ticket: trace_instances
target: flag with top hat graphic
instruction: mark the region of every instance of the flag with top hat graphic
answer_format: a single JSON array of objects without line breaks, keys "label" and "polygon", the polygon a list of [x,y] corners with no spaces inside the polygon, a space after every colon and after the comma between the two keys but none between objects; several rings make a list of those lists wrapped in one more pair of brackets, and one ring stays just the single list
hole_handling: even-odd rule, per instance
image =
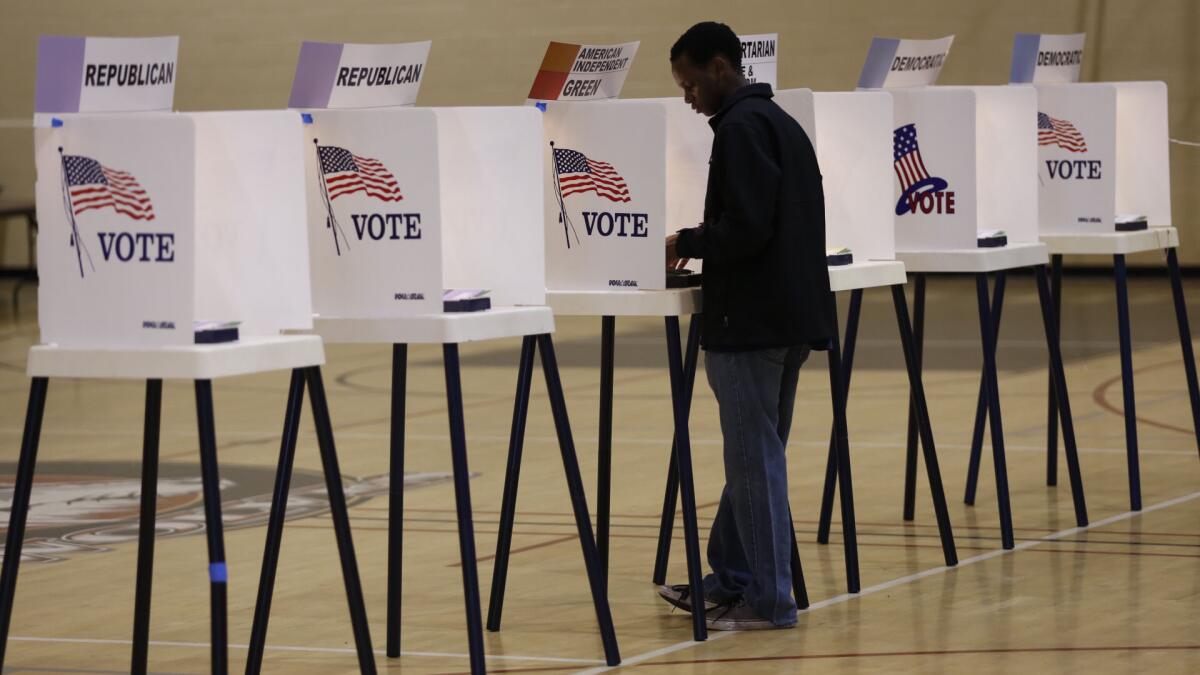
[{"label": "flag with top hat graphic", "polygon": [[948,184],[944,178],[930,175],[926,167],[918,145],[916,124],[912,123],[898,128],[894,130],[894,170],[899,182],[901,195],[894,210],[897,216],[916,211],[917,205],[924,196],[947,190]]}]

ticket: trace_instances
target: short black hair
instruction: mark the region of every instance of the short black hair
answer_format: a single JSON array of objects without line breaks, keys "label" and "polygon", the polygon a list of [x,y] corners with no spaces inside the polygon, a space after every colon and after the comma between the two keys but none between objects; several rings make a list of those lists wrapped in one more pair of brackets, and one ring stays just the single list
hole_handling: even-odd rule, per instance
[{"label": "short black hair", "polygon": [[675,42],[670,51],[670,60],[674,62],[685,53],[696,66],[708,65],[716,55],[724,55],[735,69],[741,69],[741,41],[731,28],[723,23],[706,21],[693,25]]}]

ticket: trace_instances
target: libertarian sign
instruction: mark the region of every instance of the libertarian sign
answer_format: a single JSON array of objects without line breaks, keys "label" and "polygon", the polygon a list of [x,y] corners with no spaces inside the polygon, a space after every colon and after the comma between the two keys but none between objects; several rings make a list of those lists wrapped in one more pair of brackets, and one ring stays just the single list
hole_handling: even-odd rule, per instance
[{"label": "libertarian sign", "polygon": [[767,83],[774,89],[778,87],[777,70],[777,58],[778,34],[739,35],[742,51],[742,73],[749,83]]},{"label": "libertarian sign", "polygon": [[860,89],[879,88],[891,89],[935,84],[955,36],[931,40],[912,40],[877,37],[873,39],[857,85]]},{"label": "libertarian sign", "polygon": [[390,44],[348,44],[305,41],[302,45],[289,101],[290,108],[364,108],[413,105],[417,97],[431,45],[431,41]]},{"label": "libertarian sign", "polygon": [[1017,33],[1014,40],[1010,78],[1010,83],[1032,83],[1037,84],[1078,82],[1083,56],[1086,33],[1061,35]]},{"label": "libertarian sign", "polygon": [[35,118],[41,126],[48,126],[48,113],[100,112],[166,111],[172,109],[179,37],[117,38],[43,36],[39,39],[35,99]]},{"label": "libertarian sign", "polygon": [[551,42],[527,98],[533,101],[581,101],[616,98],[619,94],[640,43],[634,42],[615,45],[585,45]]}]

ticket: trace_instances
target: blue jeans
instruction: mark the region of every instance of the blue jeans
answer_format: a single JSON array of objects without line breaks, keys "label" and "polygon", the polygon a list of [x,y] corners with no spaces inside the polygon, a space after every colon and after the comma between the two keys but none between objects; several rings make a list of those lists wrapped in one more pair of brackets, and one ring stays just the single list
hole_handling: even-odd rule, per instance
[{"label": "blue jeans", "polygon": [[792,536],[785,451],[800,368],[809,355],[808,346],[740,352],[705,352],[705,368],[709,383],[717,399],[724,444],[725,483],[706,552],[713,572],[703,579],[706,598],[722,603],[741,597],[757,615],[778,625],[795,623],[797,609],[792,595],[791,568]]}]

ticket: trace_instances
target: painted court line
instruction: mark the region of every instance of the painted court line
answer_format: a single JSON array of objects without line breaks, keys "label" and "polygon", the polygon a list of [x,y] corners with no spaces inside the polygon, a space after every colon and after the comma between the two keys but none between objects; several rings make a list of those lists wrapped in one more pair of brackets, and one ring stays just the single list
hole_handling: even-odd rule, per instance
[{"label": "painted court line", "polygon": [[[131,640],[121,639],[68,638],[9,636],[10,641],[67,644],[114,645],[126,646],[132,644]],[[604,664],[604,660],[512,655],[489,655],[484,658],[494,660],[523,661],[587,665]],[[266,650],[287,652],[353,654],[357,653],[354,648],[320,647],[276,645],[267,644]],[[149,646],[160,646],[209,649],[210,643],[204,642],[160,641],[151,639]],[[452,658],[469,659],[469,654],[416,651],[402,651],[401,656]],[[248,644],[230,644],[229,648],[233,649],[248,650]],[[386,655],[386,650],[374,650],[375,655]]]},{"label": "painted court line", "polygon": [[[1198,491],[1146,507],[1140,511],[1130,511],[1094,522],[1086,526],[1069,528],[1018,544],[1011,550],[999,549],[961,560],[955,568],[944,566],[933,568],[864,588],[857,594],[842,594],[810,605],[806,613],[911,583],[926,578],[1005,555],[1028,549],[1093,529],[1102,527],[1149,513],[1168,508],[1200,498],[1200,491]],[[579,671],[576,675],[588,675],[607,672],[621,667],[634,665],[687,649],[706,644],[688,640],[622,660],[620,666],[612,667],[605,666]],[[735,636],[739,632],[710,632],[707,643]]]},{"label": "painted court line", "polygon": [[[42,437],[54,436],[73,437],[142,437],[142,431],[133,429],[43,429]],[[664,446],[669,447],[671,438],[641,437],[613,437],[613,444]],[[1195,455],[1195,449],[1172,449],[1148,447],[1139,447],[1139,455]],[[247,437],[252,438],[278,435],[278,430],[232,430],[222,431],[222,437]],[[386,432],[371,432],[337,431],[338,439],[387,439],[391,436]],[[894,442],[858,440],[851,445],[856,448],[883,449],[895,449],[907,446]],[[1078,452],[1090,454],[1127,454],[1124,447],[1093,447],[1079,446]],[[509,434],[473,434],[469,440],[475,442],[509,443]],[[426,434],[409,432],[405,435],[407,440],[435,442],[448,440],[448,434]],[[1046,446],[1005,444],[1006,450],[1011,452],[1046,453]],[[524,442],[558,445],[557,436],[526,434]],[[692,437],[690,442],[694,446],[719,446],[724,442],[719,438]],[[195,438],[195,429],[181,430],[161,430],[161,436]],[[827,447],[827,441],[811,441],[791,440],[788,446],[823,448]],[[938,444],[939,449],[952,450],[965,450],[970,448],[969,444],[953,443]],[[24,433],[23,427],[0,427],[0,434],[19,436]]]}]

